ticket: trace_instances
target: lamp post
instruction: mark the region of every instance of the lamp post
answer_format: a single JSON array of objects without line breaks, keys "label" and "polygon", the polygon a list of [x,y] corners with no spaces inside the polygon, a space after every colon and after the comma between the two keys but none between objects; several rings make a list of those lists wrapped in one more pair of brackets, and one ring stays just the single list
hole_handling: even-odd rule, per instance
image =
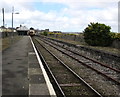
[{"label": "lamp post", "polygon": [[14,13],[14,7],[12,7],[12,31],[11,35],[12,33],[11,37],[13,38],[14,34],[14,27],[13,23],[14,23],[13,19],[13,15],[16,14],[20,14],[17,12],[18,13]]},{"label": "lamp post", "polygon": [[17,12],[18,13],[14,13],[14,7],[12,7],[12,30],[13,28],[13,14],[20,14]]}]

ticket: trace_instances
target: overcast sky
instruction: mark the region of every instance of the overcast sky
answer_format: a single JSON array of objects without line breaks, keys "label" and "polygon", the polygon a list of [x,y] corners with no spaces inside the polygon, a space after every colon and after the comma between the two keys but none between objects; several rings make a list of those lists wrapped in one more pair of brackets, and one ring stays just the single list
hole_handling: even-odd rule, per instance
[{"label": "overcast sky", "polygon": [[[11,27],[12,11],[12,6],[14,6],[14,12],[18,12],[21,14],[14,14],[14,27],[18,26],[21,24],[27,26],[28,28],[33,27],[37,29],[50,29],[50,31],[55,31],[55,30],[59,31],[68,32],[82,32],[87,26],[90,22],[96,22],[103,23],[112,27],[111,31],[116,32],[118,32],[118,2],[119,0],[78,0],[0,0],[0,6],[2,8],[0,9],[5,8],[5,23],[7,27]],[[0,27],[2,24],[2,11],[1,9],[0,20]]]}]

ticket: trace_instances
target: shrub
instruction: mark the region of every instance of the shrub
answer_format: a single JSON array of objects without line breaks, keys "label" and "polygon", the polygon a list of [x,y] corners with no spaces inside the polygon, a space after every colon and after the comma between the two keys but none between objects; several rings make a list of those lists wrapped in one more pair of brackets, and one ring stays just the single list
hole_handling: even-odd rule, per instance
[{"label": "shrub", "polygon": [[84,32],[84,38],[86,43],[93,46],[109,46],[112,42],[112,36],[111,38],[112,35],[110,31],[111,27],[109,26],[104,25],[106,24],[95,23],[91,23],[88,25],[89,26],[85,28],[83,32]]},{"label": "shrub", "polygon": [[43,35],[47,36],[49,34],[47,33],[49,32],[45,31],[44,30]]}]

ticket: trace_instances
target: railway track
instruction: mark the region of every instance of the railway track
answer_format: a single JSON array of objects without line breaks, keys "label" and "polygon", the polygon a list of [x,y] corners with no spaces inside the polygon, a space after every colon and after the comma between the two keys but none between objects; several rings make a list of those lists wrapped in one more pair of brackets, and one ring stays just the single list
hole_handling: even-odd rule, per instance
[{"label": "railway track", "polygon": [[93,88],[78,75],[69,67],[58,58],[44,46],[41,44],[40,40],[33,38],[33,40],[40,55],[44,61],[44,63],[48,66],[46,66],[48,69],[50,73],[55,81],[56,85],[58,86],[59,90],[60,91],[62,96],[65,97],[69,96],[71,97],[81,95],[81,96],[96,97],[102,97],[102,95]]},{"label": "railway track", "polygon": [[[52,47],[56,49],[66,55],[72,58],[80,63],[81,63],[91,69],[102,75],[108,79],[114,82],[118,85],[120,85],[120,70],[119,70],[115,68],[113,68],[105,64],[99,62],[93,59],[89,58],[85,56],[75,52],[69,49],[64,47],[65,46],[61,46],[55,43],[48,40],[49,39],[45,40],[46,39],[43,40],[42,38],[42,42],[43,41]],[[50,42],[47,42],[48,41]]]}]

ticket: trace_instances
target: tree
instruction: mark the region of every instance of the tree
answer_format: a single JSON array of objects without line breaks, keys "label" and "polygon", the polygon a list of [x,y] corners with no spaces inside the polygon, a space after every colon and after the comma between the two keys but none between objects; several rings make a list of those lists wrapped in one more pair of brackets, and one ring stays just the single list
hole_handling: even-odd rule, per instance
[{"label": "tree", "polygon": [[85,28],[83,32],[84,32],[84,38],[86,43],[93,46],[109,46],[112,42],[111,32],[110,31],[111,27],[104,24],[96,23],[91,23],[88,25],[89,26]]}]

